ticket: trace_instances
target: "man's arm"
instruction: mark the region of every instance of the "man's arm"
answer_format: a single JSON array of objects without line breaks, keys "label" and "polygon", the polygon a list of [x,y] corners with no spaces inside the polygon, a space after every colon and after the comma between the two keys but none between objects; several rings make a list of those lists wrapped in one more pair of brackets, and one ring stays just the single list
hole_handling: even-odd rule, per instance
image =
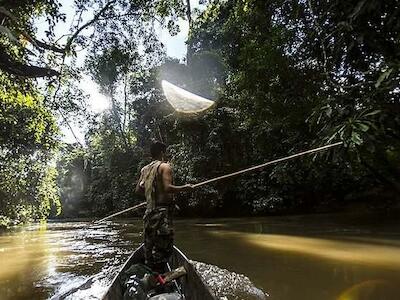
[{"label": "man's arm", "polygon": [[139,179],[138,179],[135,190],[135,193],[142,195],[143,195],[145,191],[143,179],[143,168],[142,168]]},{"label": "man's arm", "polygon": [[160,173],[162,176],[163,185],[165,193],[176,193],[189,190],[193,189],[191,184],[187,184],[182,186],[176,186],[172,184],[172,170],[169,164],[165,163],[164,163],[160,165]]}]

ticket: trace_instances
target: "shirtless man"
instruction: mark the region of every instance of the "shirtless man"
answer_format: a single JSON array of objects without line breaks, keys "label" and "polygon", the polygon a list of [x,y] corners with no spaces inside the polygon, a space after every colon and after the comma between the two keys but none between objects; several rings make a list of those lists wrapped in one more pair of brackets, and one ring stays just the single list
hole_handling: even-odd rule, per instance
[{"label": "shirtless man", "polygon": [[153,160],[150,164],[142,168],[140,176],[136,186],[136,193],[144,194],[146,198],[147,208],[143,218],[144,222],[144,237],[145,255],[146,263],[149,267],[158,272],[164,272],[166,263],[171,255],[173,250],[173,231],[172,224],[173,200],[172,194],[193,189],[192,185],[188,184],[181,186],[177,186],[173,185],[172,170],[170,164],[166,162],[166,145],[160,142],[153,142],[150,149]]}]

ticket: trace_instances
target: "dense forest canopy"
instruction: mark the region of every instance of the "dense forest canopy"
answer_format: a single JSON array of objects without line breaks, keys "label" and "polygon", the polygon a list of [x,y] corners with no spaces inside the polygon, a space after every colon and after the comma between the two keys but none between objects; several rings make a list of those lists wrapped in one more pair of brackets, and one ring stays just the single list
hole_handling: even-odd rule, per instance
[{"label": "dense forest canopy", "polygon": [[[279,164],[256,172],[208,186],[178,197],[181,215],[227,216],[338,210],[353,202],[375,207],[395,207],[400,190],[400,85],[400,10],[398,1],[348,1],[258,0],[200,1],[205,9],[192,8],[189,1],[93,0],[75,1],[73,22],[60,39],[54,30],[67,19],[61,8],[67,3],[54,0],[0,2],[0,88],[0,223],[7,224],[54,217],[100,216],[129,207],[144,200],[134,194],[134,185],[140,168],[149,162],[148,146],[153,138],[167,142],[176,183],[195,182],[332,142],[343,141],[344,147],[321,154]],[[165,100],[160,83],[162,78],[202,96],[216,100],[218,105],[205,113],[189,116],[177,115]],[[186,57],[181,61],[167,56],[155,28],[164,27],[173,35],[179,32],[178,22],[182,18],[189,23]],[[87,99],[78,84],[84,74],[89,75],[110,101],[110,109],[95,115],[87,110]],[[61,141],[59,123],[69,126],[72,119],[86,120],[85,143],[66,144]],[[38,38],[36,21],[39,17],[48,24],[45,39]],[[83,48],[85,54],[83,58],[78,55]]]}]

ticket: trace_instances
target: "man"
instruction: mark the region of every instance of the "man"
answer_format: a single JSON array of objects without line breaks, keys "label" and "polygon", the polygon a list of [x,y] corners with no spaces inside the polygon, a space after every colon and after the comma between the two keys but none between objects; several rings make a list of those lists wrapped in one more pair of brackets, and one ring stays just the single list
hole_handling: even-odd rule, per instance
[{"label": "man", "polygon": [[153,142],[150,149],[153,160],[150,164],[142,168],[140,176],[136,186],[136,193],[145,194],[147,204],[147,208],[144,217],[144,240],[146,264],[154,270],[160,273],[164,272],[166,263],[171,255],[173,250],[173,231],[172,224],[173,200],[172,194],[192,189],[192,185],[188,184],[181,186],[177,186],[173,185],[172,171],[170,164],[166,162],[166,145],[160,142]]}]

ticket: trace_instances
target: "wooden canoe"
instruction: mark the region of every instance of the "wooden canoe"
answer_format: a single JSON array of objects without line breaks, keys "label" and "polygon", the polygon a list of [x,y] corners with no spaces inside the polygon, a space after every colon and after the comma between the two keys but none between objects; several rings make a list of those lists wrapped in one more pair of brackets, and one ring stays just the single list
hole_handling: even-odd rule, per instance
[{"label": "wooden canoe", "polygon": [[[177,280],[178,287],[183,295],[185,300],[216,300],[217,298],[206,283],[202,279],[200,275],[182,252],[178,248],[174,246],[174,251],[169,263],[172,270],[183,265],[187,273],[187,274]],[[123,299],[124,288],[121,279],[122,274],[133,264],[144,263],[144,249],[142,244],[129,257],[113,280],[102,299],[105,300],[118,300]]]}]

